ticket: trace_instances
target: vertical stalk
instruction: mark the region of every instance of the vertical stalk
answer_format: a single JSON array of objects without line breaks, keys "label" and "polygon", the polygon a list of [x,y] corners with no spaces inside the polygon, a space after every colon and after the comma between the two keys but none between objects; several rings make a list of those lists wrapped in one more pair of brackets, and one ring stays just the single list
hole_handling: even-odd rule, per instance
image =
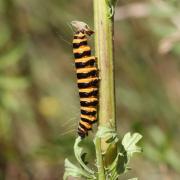
[{"label": "vertical stalk", "polygon": [[101,139],[98,137],[96,137],[95,140],[94,144],[95,142],[96,152],[97,161],[98,175],[98,180],[106,180],[105,173],[104,165],[102,156],[101,147]]},{"label": "vertical stalk", "polygon": [[[115,101],[114,78],[114,61],[114,48],[113,44],[114,24],[114,18],[112,14],[110,14],[110,8],[109,4],[111,4],[111,0],[94,0],[94,12],[95,46],[95,52],[97,57],[99,72],[100,79],[99,88],[99,104],[98,121],[100,126],[107,126],[116,129],[115,110]],[[110,154],[106,154],[105,157],[105,161],[104,161],[106,165],[110,164],[113,160],[115,155],[116,155],[116,147],[112,147],[110,151]],[[108,146],[105,140],[101,140],[101,151],[105,153],[108,147]]]}]

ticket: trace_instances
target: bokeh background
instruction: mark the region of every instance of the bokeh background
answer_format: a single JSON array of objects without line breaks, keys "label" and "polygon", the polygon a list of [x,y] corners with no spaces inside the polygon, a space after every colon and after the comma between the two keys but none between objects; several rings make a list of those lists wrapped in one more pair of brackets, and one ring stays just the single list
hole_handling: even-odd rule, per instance
[{"label": "bokeh background", "polygon": [[[0,180],[53,180],[62,179],[64,168],[63,164],[66,157],[73,160],[73,145],[76,135],[76,130],[79,117],[79,100],[71,44],[73,33],[69,23],[73,20],[81,20],[93,27],[93,7],[92,0],[0,0]],[[180,180],[180,145],[179,141],[180,133],[180,38],[180,0],[119,0],[117,6],[115,17],[115,67],[117,114],[118,133],[122,136],[129,131],[133,132],[138,131],[143,135],[142,147],[143,151],[142,155],[137,155],[131,163],[132,170],[128,177],[137,177],[141,180]],[[88,160],[93,161],[94,150],[90,137],[86,142],[86,148],[90,155]],[[93,47],[93,37],[90,40]]]}]

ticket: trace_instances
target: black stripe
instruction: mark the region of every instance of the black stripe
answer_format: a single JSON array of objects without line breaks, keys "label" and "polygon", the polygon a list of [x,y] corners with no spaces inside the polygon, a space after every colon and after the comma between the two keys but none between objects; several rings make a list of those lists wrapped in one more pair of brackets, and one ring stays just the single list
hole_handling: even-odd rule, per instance
[{"label": "black stripe", "polygon": [[87,41],[83,41],[79,43],[73,43],[73,48],[79,48],[80,46],[87,45]]},{"label": "black stripe", "polygon": [[74,53],[74,57],[77,58],[81,58],[87,56],[91,56],[91,51],[89,49],[88,51],[84,51],[81,53]]},{"label": "black stripe", "polygon": [[87,73],[77,73],[77,78],[80,79],[86,78],[89,77],[96,77],[97,75],[97,70],[93,70]]},{"label": "black stripe", "polygon": [[96,115],[96,111],[89,111],[81,110],[81,114],[86,115]]},{"label": "black stripe", "polygon": [[81,120],[90,124],[95,124],[93,123],[97,122],[97,119],[93,121],[91,121],[85,118],[81,118]]},{"label": "black stripe", "polygon": [[82,122],[79,122],[79,126],[82,128],[86,131],[93,129],[91,128],[88,129],[85,125],[84,125],[80,123]]},{"label": "black stripe", "polygon": [[89,82],[79,83],[78,84],[78,88],[84,88],[93,87],[97,87],[98,79],[96,79],[94,80]]},{"label": "black stripe", "polygon": [[85,138],[86,135],[88,135],[88,132],[86,132],[82,131],[79,127],[78,129],[78,134],[81,138]]},{"label": "black stripe", "polygon": [[85,97],[83,98],[87,97],[91,97],[92,96],[97,97],[98,93],[98,90],[94,90],[91,92],[79,92],[79,96],[82,98]]},{"label": "black stripe", "polygon": [[85,37],[85,35],[81,36],[76,36],[75,34],[74,39],[84,39]]},{"label": "black stripe", "polygon": [[80,101],[80,105],[85,107],[92,106],[96,106],[98,103],[98,101],[96,100],[92,102],[82,101]]},{"label": "black stripe", "polygon": [[95,66],[95,59],[91,59],[86,62],[75,62],[76,68],[82,68],[88,66]]}]

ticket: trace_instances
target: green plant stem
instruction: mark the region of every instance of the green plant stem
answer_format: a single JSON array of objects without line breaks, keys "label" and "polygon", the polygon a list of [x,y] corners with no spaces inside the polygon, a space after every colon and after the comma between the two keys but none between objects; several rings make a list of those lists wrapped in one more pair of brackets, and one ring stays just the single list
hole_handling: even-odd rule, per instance
[{"label": "green plant stem", "polygon": [[[114,18],[112,14],[110,14],[110,8],[108,4],[108,0],[94,0],[94,16],[95,38],[95,51],[98,63],[99,73],[100,78],[99,89],[99,102],[98,121],[100,126],[109,126],[112,128],[116,129],[115,110],[115,101],[114,80],[114,71],[113,62],[114,58],[113,47],[113,36],[114,28],[113,30],[114,22],[113,24]],[[110,154],[106,154],[105,157],[105,162],[107,165],[111,163],[116,155],[116,147],[113,147],[113,149]],[[108,145],[105,141],[106,140],[101,140],[101,148],[102,152],[106,152]]]},{"label": "green plant stem", "polygon": [[101,149],[101,139],[97,137],[96,137],[94,141],[96,149],[97,166],[98,170],[98,180],[106,180],[104,167],[103,162],[102,154]]}]

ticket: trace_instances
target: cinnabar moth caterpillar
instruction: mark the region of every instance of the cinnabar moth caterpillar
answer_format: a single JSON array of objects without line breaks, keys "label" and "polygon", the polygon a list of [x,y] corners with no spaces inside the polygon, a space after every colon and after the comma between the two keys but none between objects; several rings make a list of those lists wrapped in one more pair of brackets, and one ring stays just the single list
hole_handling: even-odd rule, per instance
[{"label": "cinnabar moth caterpillar", "polygon": [[76,30],[74,35],[73,44],[73,52],[75,59],[75,63],[77,78],[77,83],[79,90],[81,113],[78,130],[78,133],[81,138],[84,138],[87,134],[88,136],[88,131],[92,129],[92,124],[96,122],[97,120],[97,116],[96,118],[98,100],[97,95],[98,97],[98,82],[99,80],[98,75],[98,71],[96,65],[96,60],[95,56],[91,56],[91,49],[87,42],[87,35],[89,36],[93,34],[94,33],[88,26],[88,25],[83,22],[77,21],[72,21],[71,23],[74,29]]}]

